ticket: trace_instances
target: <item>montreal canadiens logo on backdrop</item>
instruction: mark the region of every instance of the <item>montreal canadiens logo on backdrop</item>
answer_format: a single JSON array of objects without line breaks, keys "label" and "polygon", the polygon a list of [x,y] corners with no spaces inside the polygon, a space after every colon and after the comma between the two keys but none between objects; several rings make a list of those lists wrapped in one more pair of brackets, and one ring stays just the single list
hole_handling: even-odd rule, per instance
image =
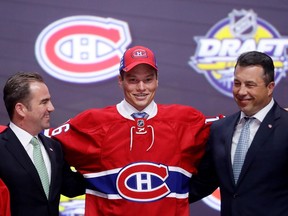
[{"label": "montreal canadiens logo on backdrop", "polygon": [[117,189],[121,197],[128,200],[142,202],[148,202],[157,200],[162,198],[166,196],[171,192],[165,181],[169,177],[168,167],[164,165],[145,162],[140,162],[138,163],[134,163],[127,166],[122,169],[119,174],[117,178]]},{"label": "montreal canadiens logo on backdrop", "polygon": [[118,75],[119,63],[122,55],[131,42],[131,37],[128,25],[126,22],[110,18],[104,18],[92,16],[74,16],[61,19],[48,25],[39,35],[36,41],[35,48],[35,52],[36,58],[41,67],[49,74],[58,79],[69,82],[80,83],[88,83],[102,81]]},{"label": "montreal canadiens logo on backdrop", "polygon": [[269,55],[274,60],[275,72],[275,83],[277,84],[286,74],[288,64],[287,59],[287,55],[288,37],[281,37],[277,30],[265,20],[261,19],[251,10],[233,10],[228,17],[215,24],[204,37],[195,37],[197,44],[195,55],[190,57],[189,65],[197,71],[198,73],[203,74],[210,84],[217,90],[228,97],[232,97],[233,78],[234,68],[238,56],[243,52],[255,50],[263,52]]}]

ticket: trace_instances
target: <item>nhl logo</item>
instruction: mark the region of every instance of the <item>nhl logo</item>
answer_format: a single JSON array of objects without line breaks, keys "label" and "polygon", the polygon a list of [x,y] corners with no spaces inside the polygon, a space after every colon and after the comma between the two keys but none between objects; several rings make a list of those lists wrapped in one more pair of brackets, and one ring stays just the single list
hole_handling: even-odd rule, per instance
[{"label": "nhl logo", "polygon": [[145,125],[145,123],[143,119],[138,119],[137,122],[137,126],[140,127],[144,127]]},{"label": "nhl logo", "polygon": [[147,132],[145,125],[145,119],[139,118],[141,119],[137,119],[136,122],[137,127],[136,130],[136,134],[146,134]]},{"label": "nhl logo", "polygon": [[243,10],[237,11],[238,10],[234,10],[229,14],[230,22],[230,29],[232,33],[235,37],[246,38],[253,37],[254,33],[255,34],[257,26],[256,17],[257,17],[255,13],[254,12],[250,10],[250,11]]}]

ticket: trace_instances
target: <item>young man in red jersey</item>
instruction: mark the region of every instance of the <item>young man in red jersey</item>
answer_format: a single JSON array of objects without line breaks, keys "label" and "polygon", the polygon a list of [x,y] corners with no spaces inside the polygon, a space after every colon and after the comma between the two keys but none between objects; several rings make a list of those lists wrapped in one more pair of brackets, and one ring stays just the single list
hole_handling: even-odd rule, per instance
[{"label": "young man in red jersey", "polygon": [[197,166],[205,150],[205,145],[209,132],[209,128],[205,122],[205,116],[200,112],[192,107],[180,105],[165,105],[157,104],[154,100],[158,84],[158,69],[154,53],[148,48],[141,46],[136,46],[127,50],[121,60],[119,78],[118,82],[124,93],[124,99],[116,105],[98,109],[90,109],[81,113],[53,131],[52,137],[62,142],[67,161],[85,176],[87,183],[85,209],[85,216],[107,215],[112,216],[157,216],[161,215],[170,216],[189,216],[188,187],[191,176],[197,172]]}]

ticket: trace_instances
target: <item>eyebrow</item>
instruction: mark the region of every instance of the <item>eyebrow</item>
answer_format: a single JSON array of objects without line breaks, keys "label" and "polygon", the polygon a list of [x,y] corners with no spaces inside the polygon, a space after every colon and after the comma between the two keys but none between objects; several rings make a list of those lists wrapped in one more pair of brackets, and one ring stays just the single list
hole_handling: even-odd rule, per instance
[{"label": "eyebrow", "polygon": [[41,99],[40,102],[41,103],[46,102],[51,100],[51,98],[43,98],[45,99]]}]

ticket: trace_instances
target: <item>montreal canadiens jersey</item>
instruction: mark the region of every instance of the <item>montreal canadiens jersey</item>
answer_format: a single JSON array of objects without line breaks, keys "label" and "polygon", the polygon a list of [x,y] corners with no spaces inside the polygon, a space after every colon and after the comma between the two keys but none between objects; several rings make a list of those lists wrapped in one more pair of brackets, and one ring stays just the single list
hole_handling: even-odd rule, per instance
[{"label": "montreal canadiens jersey", "polygon": [[52,137],[60,141],[63,145],[65,156],[70,165],[74,167],[83,174],[87,182],[85,206],[85,216],[157,216],[161,215],[170,216],[189,216],[188,194],[189,180],[197,171],[197,166],[205,150],[205,145],[209,132],[209,124],[205,124],[205,118],[203,114],[191,107],[179,105],[157,105],[157,114],[149,119],[129,119],[120,114],[115,105],[101,109],[91,109],[83,112],[52,131]]}]

